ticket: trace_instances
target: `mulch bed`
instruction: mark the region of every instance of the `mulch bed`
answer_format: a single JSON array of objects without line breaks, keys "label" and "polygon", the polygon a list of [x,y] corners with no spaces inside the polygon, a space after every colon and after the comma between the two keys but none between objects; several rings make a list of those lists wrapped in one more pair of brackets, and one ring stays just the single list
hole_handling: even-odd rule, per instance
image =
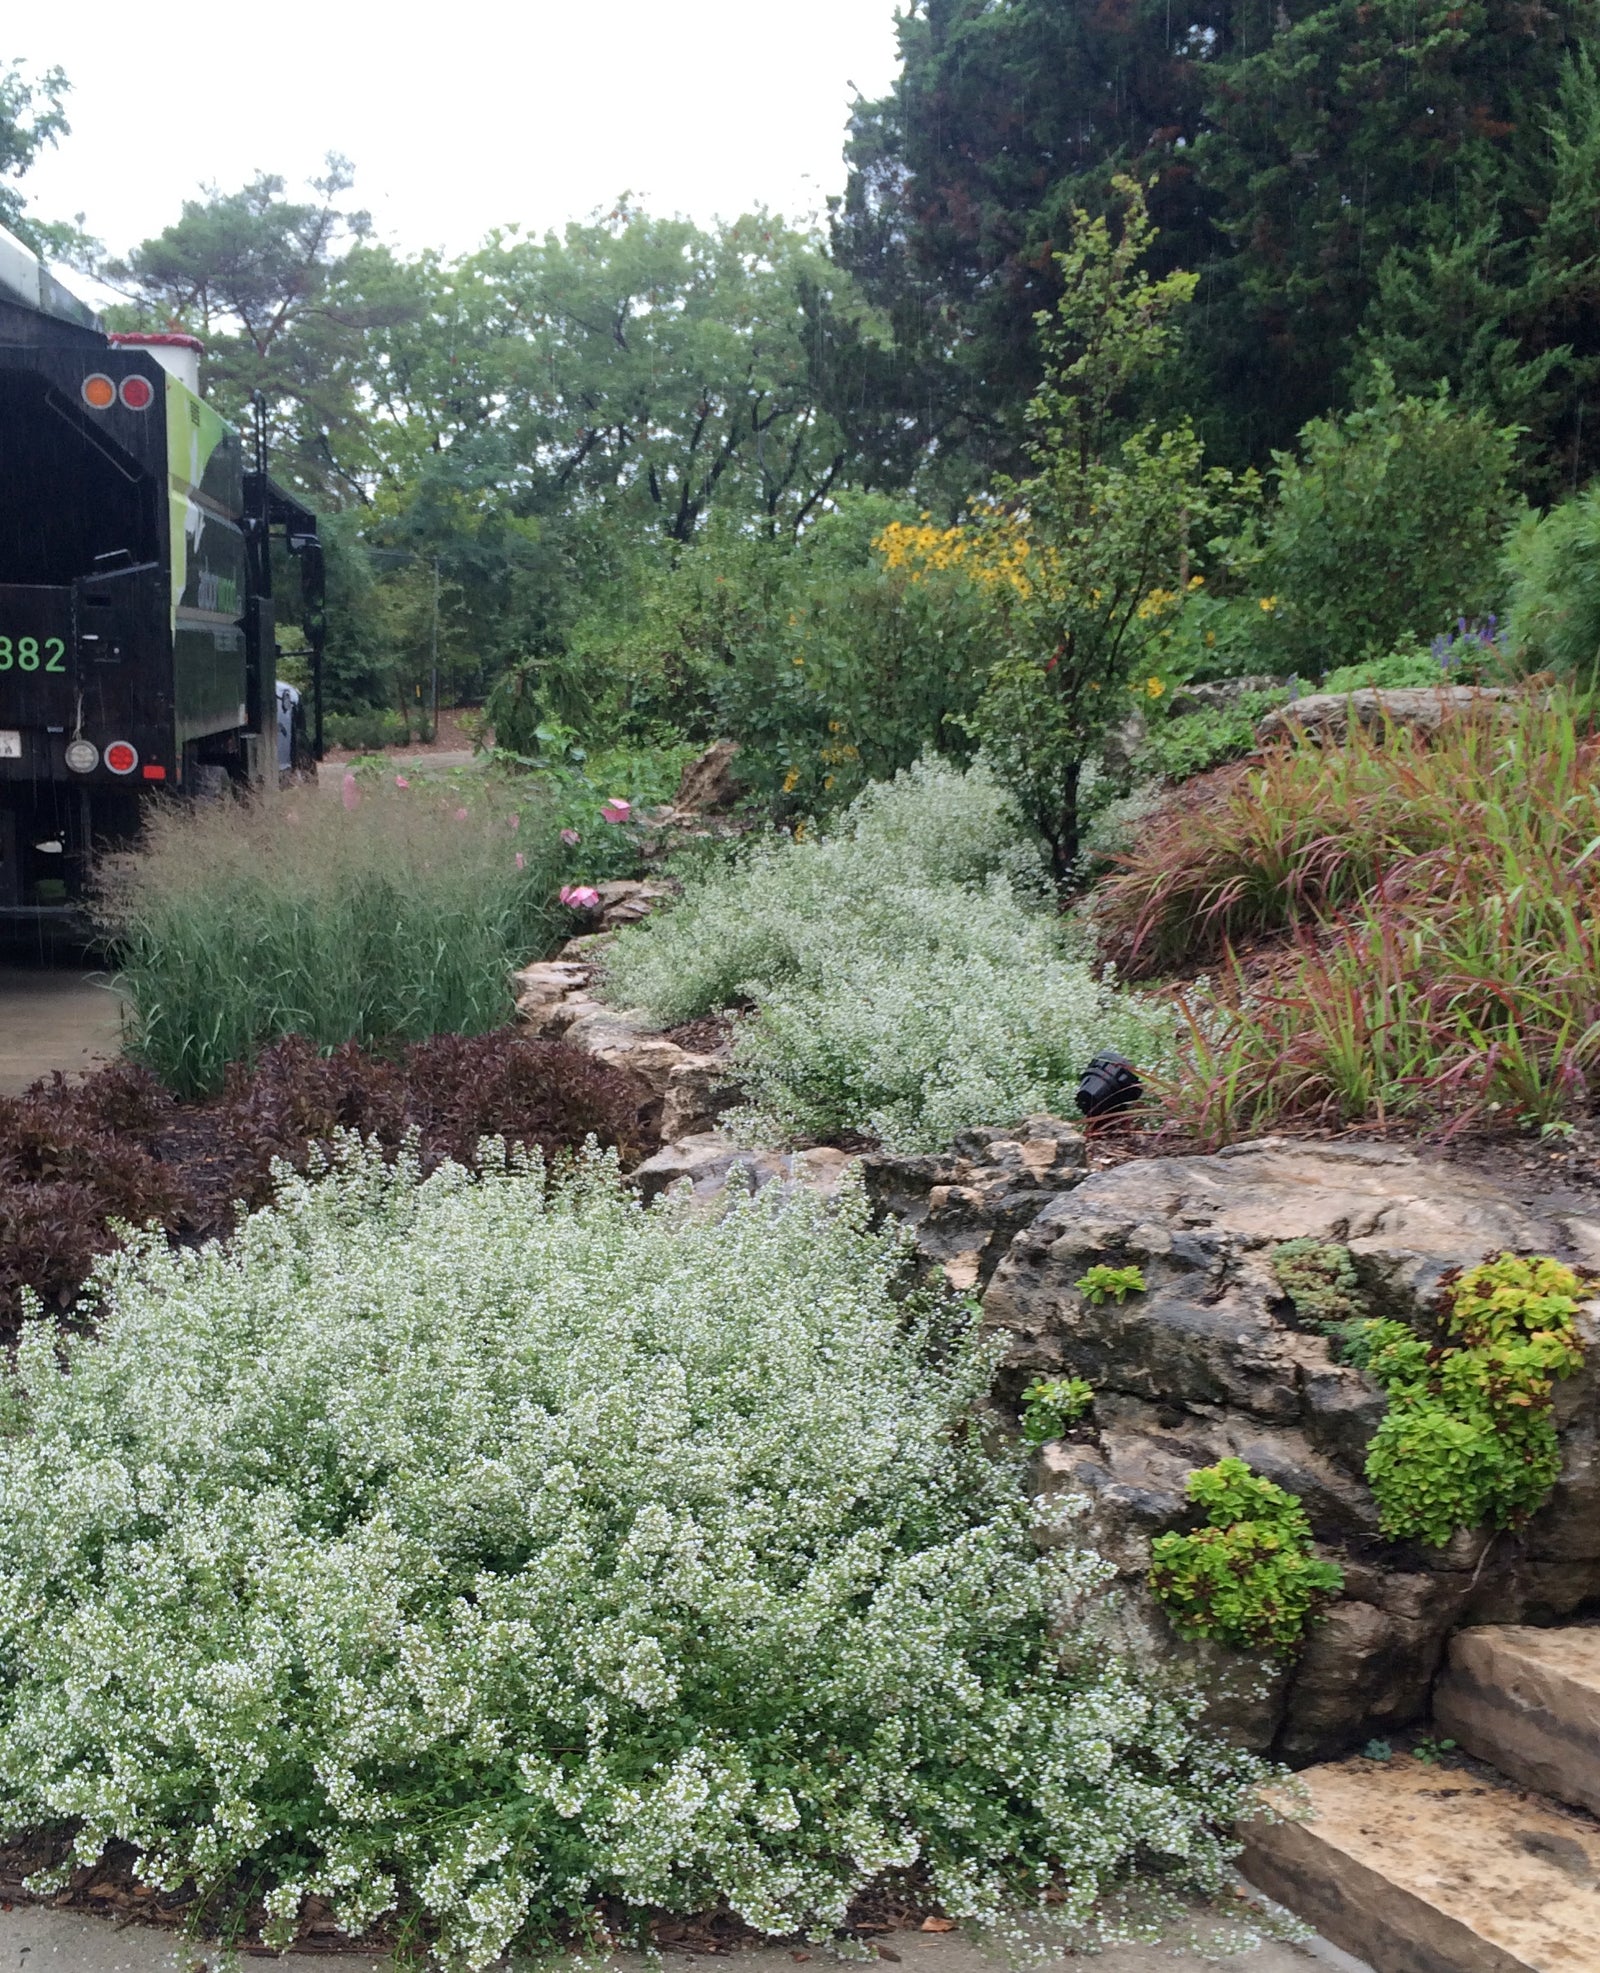
[{"label": "mulch bed", "polygon": [[50,1308],[70,1309],[96,1257],[117,1244],[110,1222],[158,1223],[178,1242],[195,1243],[229,1232],[239,1213],[270,1198],[275,1159],[304,1170],[315,1147],[329,1148],[339,1130],[354,1131],[392,1153],[414,1138],[425,1170],[449,1158],[471,1164],[480,1139],[500,1135],[557,1159],[593,1135],[631,1167],[658,1144],[652,1092],[640,1079],[568,1046],[507,1027],[478,1037],[443,1035],[387,1052],[347,1045],[324,1056],[300,1036],[274,1043],[249,1070],[234,1071],[222,1096],[207,1103],[176,1103],[145,1071],[121,1061],[72,1084],[57,1074],[16,1098],[0,1097],[0,1344],[14,1336],[26,1288]]}]

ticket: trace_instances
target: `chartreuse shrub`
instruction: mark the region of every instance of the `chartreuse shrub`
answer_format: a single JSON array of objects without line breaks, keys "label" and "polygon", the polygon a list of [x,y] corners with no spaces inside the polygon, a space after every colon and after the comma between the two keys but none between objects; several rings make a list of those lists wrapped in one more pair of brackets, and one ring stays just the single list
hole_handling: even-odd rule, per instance
[{"label": "chartreuse shrub", "polygon": [[1151,1588],[1183,1636],[1212,1639],[1241,1649],[1291,1655],[1301,1642],[1310,1619],[1343,1588],[1343,1572],[1313,1555],[1308,1518],[1299,1500],[1231,1456],[1188,1475],[1189,1500],[1205,1510],[1208,1525],[1191,1533],[1162,1533],[1152,1544]]},{"label": "chartreuse shrub", "polygon": [[766,1130],[819,1137],[862,1130],[904,1149],[931,1149],[963,1128],[1067,1107],[1086,1063],[1099,1048],[1114,1047],[1144,1065],[1166,1052],[1167,1032],[1150,1007],[1116,992],[1101,974],[1069,956],[1060,920],[1041,902],[1042,871],[989,772],[929,762],[866,790],[822,836],[761,846],[736,863],[688,880],[682,900],[620,937],[607,962],[609,998],[645,1008],[666,1025],[739,1001],[756,1009],[737,1034],[734,1062]]},{"label": "chartreuse shrub", "polygon": [[1071,1935],[1156,1852],[1179,1883],[1217,1884],[1260,1769],[1192,1724],[1199,1701],[1152,1688],[1084,1627],[1107,1566],[1081,1548],[1038,1548],[1021,1455],[989,1450],[972,1420],[996,1363],[958,1303],[899,1297],[900,1244],[867,1231],[866,1202],[737,1200],[715,1221],[673,1204],[642,1209],[598,1155],[555,1184],[535,1161],[484,1156],[481,1179],[447,1163],[426,1179],[347,1138],[321,1182],[295,1177],[226,1244],[175,1252],[153,1235],[101,1265],[102,1326],[92,1339],[33,1322],[0,1382],[0,1833],[74,1825],[72,1869],[125,1842],[147,1880],[212,1893],[211,1912],[262,1898],[281,1943],[315,1894],[356,1934],[382,1921],[452,1969],[592,1931],[597,1913],[730,1909],[762,1932],[826,1934],[879,1873],[914,1869],[950,1915],[993,1923],[1020,1904]]},{"label": "chartreuse shrub", "polygon": [[1120,1267],[1097,1263],[1076,1280],[1074,1286],[1092,1306],[1099,1306],[1109,1299],[1119,1304],[1131,1293],[1144,1293],[1147,1287],[1142,1271],[1136,1264]]},{"label": "chartreuse shrub", "polygon": [[1446,1290],[1441,1332],[1430,1339],[1399,1322],[1371,1320],[1350,1331],[1347,1352],[1384,1390],[1390,1402],[1369,1449],[1366,1473],[1380,1506],[1384,1534],[1444,1546],[1457,1529],[1520,1524],[1544,1502],[1560,1471],[1560,1453],[1552,1413],[1552,1384],[1577,1372],[1584,1357],[1574,1321],[1583,1287],[1574,1271],[1549,1258],[1525,1259],[1506,1253],[1467,1272]]},{"label": "chartreuse shrub", "polygon": [[1072,1377],[1052,1379],[1037,1379],[1023,1391],[1022,1436],[1031,1445],[1041,1445],[1058,1438],[1086,1414],[1094,1400],[1094,1389],[1084,1378]]}]

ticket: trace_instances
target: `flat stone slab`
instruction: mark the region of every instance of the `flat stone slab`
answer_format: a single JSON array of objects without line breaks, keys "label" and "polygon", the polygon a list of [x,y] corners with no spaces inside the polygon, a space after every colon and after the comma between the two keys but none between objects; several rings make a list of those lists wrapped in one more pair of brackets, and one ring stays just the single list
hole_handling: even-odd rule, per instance
[{"label": "flat stone slab", "polygon": [[1314,1821],[1246,1824],[1241,1868],[1251,1883],[1380,1973],[1595,1973],[1600,1966],[1600,1831],[1589,1819],[1529,1797],[1512,1784],[1401,1755],[1383,1763],[1357,1759],[1310,1768],[1297,1777],[1309,1793]]},{"label": "flat stone slab", "polygon": [[[1434,1715],[1440,1729],[1478,1757],[1525,1785],[1600,1814],[1600,1627],[1582,1625],[1548,1628],[1493,1626],[1462,1630],[1451,1640],[1448,1665],[1434,1695]],[[1600,1967],[1600,1944],[1597,1940],[1596,1963]]]}]

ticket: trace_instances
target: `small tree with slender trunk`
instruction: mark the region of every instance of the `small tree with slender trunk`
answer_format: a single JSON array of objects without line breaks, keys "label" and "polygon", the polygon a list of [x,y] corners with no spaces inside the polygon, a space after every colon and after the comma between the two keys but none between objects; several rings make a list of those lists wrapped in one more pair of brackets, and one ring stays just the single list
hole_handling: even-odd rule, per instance
[{"label": "small tree with slender trunk", "polygon": [[1123,211],[1116,238],[1107,219],[1076,210],[1071,245],[1056,257],[1065,288],[1056,310],[1039,318],[1046,377],[1030,406],[1028,448],[1036,470],[1026,479],[1004,482],[973,526],[969,557],[976,566],[1008,572],[990,583],[1001,644],[970,727],[1047,846],[1058,885],[1070,885],[1082,846],[1084,769],[1130,709],[1129,688],[1160,629],[1202,579],[1190,571],[1195,548],[1236,483],[1226,471],[1202,469],[1202,446],[1187,418],[1169,432],[1147,426],[1127,433],[1125,410],[1131,391],[1159,364],[1174,339],[1173,314],[1193,296],[1197,277],[1182,270],[1154,281],[1141,264],[1154,236],[1139,183],[1122,176],[1112,182]]}]

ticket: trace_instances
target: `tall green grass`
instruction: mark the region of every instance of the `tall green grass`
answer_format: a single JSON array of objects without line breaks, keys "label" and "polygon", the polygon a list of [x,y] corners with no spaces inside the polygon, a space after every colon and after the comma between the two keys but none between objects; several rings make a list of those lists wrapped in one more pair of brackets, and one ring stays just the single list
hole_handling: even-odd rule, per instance
[{"label": "tall green grass", "polygon": [[250,1060],[273,1038],[296,1032],[327,1048],[352,1039],[368,1044],[488,1030],[511,1018],[510,969],[553,945],[565,918],[553,899],[562,857],[556,824],[536,790],[511,791],[487,781],[470,792],[366,783],[349,806],[328,790],[200,807],[153,809],[138,850],[111,863],[102,876],[102,906],[129,1008],[128,1051],[180,1096],[204,1096],[220,1089],[229,1062]]}]

